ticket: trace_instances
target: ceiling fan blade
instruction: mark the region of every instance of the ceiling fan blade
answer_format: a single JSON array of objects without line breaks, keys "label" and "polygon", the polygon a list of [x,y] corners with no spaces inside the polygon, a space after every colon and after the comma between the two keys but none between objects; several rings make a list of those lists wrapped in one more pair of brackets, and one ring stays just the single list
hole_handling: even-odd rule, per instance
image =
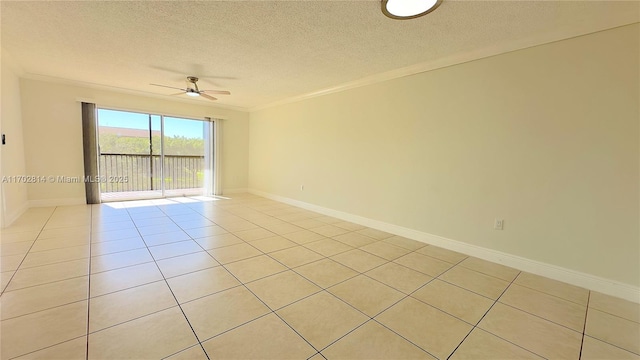
[{"label": "ceiling fan blade", "polygon": [[210,100],[214,100],[214,101],[218,99],[214,97],[201,92],[200,95],[201,96]]},{"label": "ceiling fan blade", "polygon": [[232,94],[228,91],[224,90],[202,90],[199,92],[205,92],[211,94],[228,95]]},{"label": "ceiling fan blade", "polygon": [[184,89],[176,87],[169,86],[157,84],[150,84],[150,85],[162,87],[181,90],[184,91],[186,91],[186,89]]}]

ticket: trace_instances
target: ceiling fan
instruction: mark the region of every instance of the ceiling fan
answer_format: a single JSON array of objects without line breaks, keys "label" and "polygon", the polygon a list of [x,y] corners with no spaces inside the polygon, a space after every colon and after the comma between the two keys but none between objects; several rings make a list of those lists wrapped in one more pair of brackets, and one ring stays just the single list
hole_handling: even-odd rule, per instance
[{"label": "ceiling fan", "polygon": [[171,95],[180,95],[185,94],[194,97],[201,96],[207,99],[212,100],[218,100],[209,94],[226,95],[230,95],[230,92],[225,90],[200,90],[197,84],[198,78],[194,76],[187,76],[187,81],[189,84],[186,89],[169,86],[158,84],[151,84],[149,85],[157,86],[174,89],[180,90],[182,92]]}]

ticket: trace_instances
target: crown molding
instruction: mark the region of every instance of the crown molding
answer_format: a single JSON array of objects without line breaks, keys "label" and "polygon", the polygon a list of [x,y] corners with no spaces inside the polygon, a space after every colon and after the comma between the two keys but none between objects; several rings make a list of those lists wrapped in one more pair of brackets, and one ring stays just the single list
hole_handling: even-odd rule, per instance
[{"label": "crown molding", "polygon": [[245,107],[241,106],[227,105],[219,103],[213,104],[208,104],[194,99],[169,97],[169,95],[163,95],[142,91],[73,80],[26,72],[2,49],[2,62],[8,64],[21,78],[88,88],[125,94],[161,99],[168,101],[186,103],[208,107],[215,109],[224,109],[250,113],[256,111],[301,101],[391,80],[435,70],[508,53],[593,34],[639,23],[637,20],[629,23],[593,31],[586,31],[578,29],[566,29],[560,33],[545,34],[498,45],[491,46],[467,52],[452,55],[438,59],[380,73],[331,87],[299,95],[289,97],[265,104]]},{"label": "crown molding", "polygon": [[438,59],[368,76],[360,79],[335,86],[308,93],[287,98],[259,106],[250,107],[247,111],[252,112],[322,96],[404,77],[474,61],[535,47],[580,37],[640,23],[635,21],[623,25],[585,32],[578,29],[569,29],[560,33],[546,34],[483,48],[467,52],[452,55]]},{"label": "crown molding", "polygon": [[148,92],[117,87],[98,84],[80,81],[67,79],[45,75],[25,72],[19,77],[26,79],[46,82],[87,88],[124,94],[152,98],[161,99],[167,101],[185,103],[207,107],[214,109],[223,109],[244,112],[248,112],[247,108],[218,103],[214,104],[205,103],[194,99],[173,97],[170,95],[162,95]]}]

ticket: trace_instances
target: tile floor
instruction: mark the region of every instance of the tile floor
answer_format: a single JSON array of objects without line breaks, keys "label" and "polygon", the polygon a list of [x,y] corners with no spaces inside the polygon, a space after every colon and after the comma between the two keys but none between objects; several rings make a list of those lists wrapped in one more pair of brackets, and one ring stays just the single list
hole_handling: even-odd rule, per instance
[{"label": "tile floor", "polygon": [[640,312],[637,304],[523,272],[252,195],[240,194],[231,199],[185,198],[31,209],[1,234],[1,358],[62,359],[324,359],[543,359],[640,359]]}]

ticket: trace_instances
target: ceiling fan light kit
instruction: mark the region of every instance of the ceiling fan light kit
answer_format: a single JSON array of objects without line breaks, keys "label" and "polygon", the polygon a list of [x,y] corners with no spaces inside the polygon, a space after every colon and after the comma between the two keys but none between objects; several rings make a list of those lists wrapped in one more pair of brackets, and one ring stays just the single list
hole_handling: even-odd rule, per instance
[{"label": "ceiling fan light kit", "polygon": [[184,89],[175,87],[158,84],[150,84],[150,85],[175,89],[181,90],[181,92],[173,95],[181,95],[186,94],[187,96],[196,97],[203,96],[201,97],[214,101],[218,99],[208,94],[230,95],[230,92],[225,90],[200,90],[197,84],[198,78],[194,76],[187,76],[187,82],[194,87],[188,86]]},{"label": "ceiling fan light kit", "polygon": [[381,0],[381,6],[383,14],[390,18],[400,20],[414,19],[430,13],[436,9],[441,4],[443,0]]}]

